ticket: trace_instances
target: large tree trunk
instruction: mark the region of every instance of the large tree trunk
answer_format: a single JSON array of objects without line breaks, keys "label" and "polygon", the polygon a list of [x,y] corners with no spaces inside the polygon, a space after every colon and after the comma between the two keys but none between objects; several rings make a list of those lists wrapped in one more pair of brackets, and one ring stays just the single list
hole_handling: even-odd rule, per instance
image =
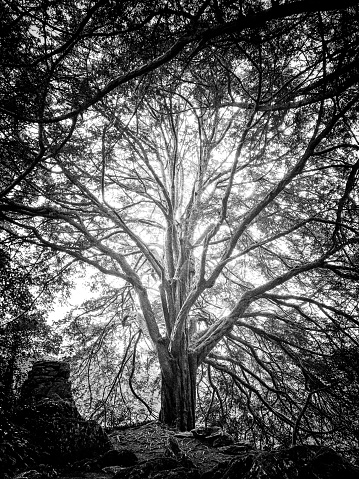
[{"label": "large tree trunk", "polygon": [[177,429],[181,431],[185,431],[195,428],[196,390],[196,380],[197,360],[195,356],[187,353],[186,351],[182,351],[175,357],[169,357],[169,368],[166,368],[166,372],[162,371],[161,408],[160,417],[160,421],[169,426]]}]

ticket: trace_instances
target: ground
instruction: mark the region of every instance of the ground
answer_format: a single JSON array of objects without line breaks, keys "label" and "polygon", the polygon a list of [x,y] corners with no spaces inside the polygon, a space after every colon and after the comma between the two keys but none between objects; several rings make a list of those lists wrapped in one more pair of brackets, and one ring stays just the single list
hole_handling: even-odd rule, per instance
[{"label": "ground", "polygon": [[[150,469],[154,466],[166,464],[174,458],[186,467],[190,464],[195,466],[201,477],[204,472],[207,477],[233,477],[254,478],[280,478],[287,479],[297,477],[312,479],[359,479],[359,468],[354,466],[347,460],[328,447],[318,446],[300,445],[285,449],[278,449],[271,451],[243,451],[244,443],[220,447],[214,447],[206,443],[206,439],[198,439],[190,433],[177,433],[156,422],[152,422],[138,426],[107,431],[111,440],[113,448],[121,451],[121,458],[130,456],[123,450],[129,450],[136,455],[140,464],[131,473],[135,477],[156,477],[171,477],[184,479],[189,469],[178,468],[173,471]],[[107,466],[101,466],[101,457],[105,460],[103,455],[89,462],[73,464],[67,472],[63,471],[56,479],[108,479],[118,472],[118,479],[123,474],[128,474],[122,468]],[[39,475],[21,476],[21,479],[39,479]],[[237,451],[237,456],[229,455],[228,450]],[[221,467],[214,469],[217,465],[222,463]],[[56,476],[45,476],[52,479]],[[188,477],[193,473],[189,472]]]},{"label": "ground", "polygon": [[137,427],[133,427],[120,430],[113,430],[109,434],[115,448],[124,448],[132,450],[137,456],[139,461],[143,461],[165,456],[168,452],[170,442],[172,437],[177,442],[182,452],[187,455],[196,467],[202,472],[212,469],[216,465],[233,457],[227,454],[224,454],[214,447],[212,447],[193,437],[183,438],[177,436],[175,431],[171,430],[156,422],[152,422]]},{"label": "ground", "polygon": [[[215,447],[210,446],[192,436],[188,433],[188,437],[179,437],[176,431],[169,429],[157,422],[154,421],[149,423],[141,425],[118,429],[112,429],[107,432],[115,449],[128,449],[135,453],[138,458],[139,462],[143,462],[166,456],[171,456],[171,447],[178,445],[180,454],[190,459],[195,467],[202,473],[210,470],[218,464],[227,461],[234,457],[228,454],[225,454]],[[107,479],[111,476],[104,472],[99,472],[69,471],[61,476],[57,479]]]}]

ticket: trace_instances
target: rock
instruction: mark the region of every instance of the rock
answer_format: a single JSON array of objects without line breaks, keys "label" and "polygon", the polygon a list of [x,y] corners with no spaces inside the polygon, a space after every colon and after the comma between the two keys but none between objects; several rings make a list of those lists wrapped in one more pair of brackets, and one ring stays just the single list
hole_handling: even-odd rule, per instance
[{"label": "rock", "polygon": [[116,466],[127,467],[135,465],[138,461],[137,457],[131,450],[125,449],[117,450],[113,449],[108,451],[97,459],[97,462],[102,469],[109,466]]},{"label": "rock", "polygon": [[[200,477],[202,478],[200,479],[221,479],[225,477],[227,478],[227,476],[225,476],[225,474],[229,466],[229,461],[226,461],[219,463],[212,469],[208,471],[203,473]],[[240,477],[242,476],[237,476]]]},{"label": "rock", "polygon": [[349,479],[359,479],[359,468],[354,466],[333,450],[329,448],[317,448],[319,449],[315,455],[311,459],[307,467],[311,478],[340,479],[344,478]]},{"label": "rock", "polygon": [[214,427],[206,427],[200,426],[190,431],[194,437],[202,441],[204,441],[216,447],[220,447],[229,445],[234,443],[234,438],[229,434],[224,432],[221,428],[216,426]]},{"label": "rock", "polygon": [[166,447],[165,453],[166,457],[171,457],[178,461],[184,468],[189,469],[194,467],[192,460],[189,457],[182,449],[178,441],[174,435],[172,435],[167,438]]},{"label": "rock", "polygon": [[48,456],[48,463],[57,466],[61,466],[79,459],[94,457],[105,452],[111,448],[111,443],[103,429],[94,421],[84,420],[77,409],[71,391],[71,384],[69,380],[70,370],[68,363],[53,361],[42,361],[35,363],[22,387],[19,404],[14,416],[16,421],[27,429],[30,433],[32,442],[42,449]]},{"label": "rock", "polygon": [[46,398],[56,400],[64,400],[74,405],[74,402],[71,389],[71,384],[69,380],[70,374],[70,367],[68,363],[59,361],[39,361],[33,364],[32,370],[28,373],[28,377],[23,384],[21,389],[20,402],[21,405],[27,404],[41,400]]},{"label": "rock", "polygon": [[178,441],[177,442],[177,438],[171,435],[167,438],[166,445],[166,455],[174,457],[178,459],[178,458],[182,453],[182,451]]},{"label": "rock", "polygon": [[213,427],[199,426],[194,429],[191,430],[192,435],[198,439],[203,439],[216,434],[222,431],[223,430],[219,427]]},{"label": "rock", "polygon": [[266,452],[252,452],[244,454],[239,457],[232,460],[227,465],[221,464],[202,475],[201,479],[259,479],[263,478],[270,479],[359,479],[359,468],[355,467],[333,450],[329,448],[316,446],[296,446],[288,449]]},{"label": "rock", "polygon": [[[259,476],[255,474],[251,475],[251,469],[253,465],[254,458],[252,454],[247,454],[231,461],[226,469],[221,469],[214,471],[217,474],[210,475],[205,477],[204,479],[220,479],[224,478],[229,479],[261,479],[262,477],[266,477],[266,479],[287,479],[286,477],[278,476]],[[298,479],[295,475],[293,478]]]},{"label": "rock", "polygon": [[30,431],[33,442],[47,452],[50,458],[50,462],[55,465],[62,465],[84,457],[93,457],[99,454],[103,453],[111,447],[111,443],[101,427],[94,421],[85,421],[79,414],[76,408],[63,401],[57,401],[49,399],[44,399],[25,407],[19,411],[17,416],[28,430]]},{"label": "rock", "polygon": [[251,445],[249,443],[245,443],[241,442],[243,443],[237,443],[226,446],[218,447],[218,449],[221,453],[231,455],[236,455],[244,453],[249,451],[253,449]]},{"label": "rock", "polygon": [[233,438],[230,434],[223,432],[220,434],[212,435],[206,438],[207,442],[213,440],[212,445],[215,447],[221,447],[233,444],[234,443],[234,439]]}]

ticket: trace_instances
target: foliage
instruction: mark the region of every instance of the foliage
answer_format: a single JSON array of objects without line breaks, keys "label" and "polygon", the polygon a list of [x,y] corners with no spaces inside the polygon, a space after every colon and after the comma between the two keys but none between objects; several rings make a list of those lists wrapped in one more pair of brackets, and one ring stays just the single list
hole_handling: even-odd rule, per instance
[{"label": "foliage", "polygon": [[[46,314],[42,301],[46,299],[46,292],[43,292],[44,297],[40,299],[35,296],[37,279],[34,271],[26,270],[24,266],[20,268],[16,263],[15,255],[11,256],[4,247],[0,252],[1,259],[0,278],[1,317],[0,330],[0,377],[3,408],[11,406],[20,384],[24,377],[29,361],[37,358],[43,354],[55,353],[61,340],[58,335],[54,333],[46,322]],[[43,277],[39,269],[40,280],[42,283]]]}]

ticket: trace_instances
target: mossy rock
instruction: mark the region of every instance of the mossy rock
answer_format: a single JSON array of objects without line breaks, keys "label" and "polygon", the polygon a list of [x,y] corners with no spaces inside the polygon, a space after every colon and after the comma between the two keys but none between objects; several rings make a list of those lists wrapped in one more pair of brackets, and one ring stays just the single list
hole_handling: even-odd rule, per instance
[{"label": "mossy rock", "polygon": [[90,458],[103,453],[111,448],[111,443],[103,428],[94,421],[90,421],[84,420],[78,412],[75,406],[65,401],[57,401],[49,399],[45,399],[35,403],[26,405],[17,412],[17,419],[30,433],[32,441],[49,455],[51,464],[61,465],[84,458]]},{"label": "mossy rock", "polygon": [[223,464],[203,475],[203,479],[319,479],[359,479],[359,468],[356,468],[340,455],[330,448],[317,446],[307,446],[303,445],[281,450],[272,451],[252,452],[244,454],[232,460],[226,468]]}]

